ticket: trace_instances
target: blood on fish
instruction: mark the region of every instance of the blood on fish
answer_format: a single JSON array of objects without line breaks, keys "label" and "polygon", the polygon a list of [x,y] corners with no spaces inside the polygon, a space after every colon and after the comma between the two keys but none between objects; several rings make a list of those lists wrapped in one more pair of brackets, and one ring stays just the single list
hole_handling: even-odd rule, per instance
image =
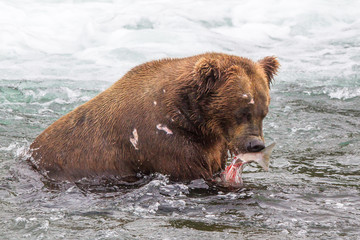
[{"label": "blood on fish", "polygon": [[244,168],[247,163],[255,162],[261,166],[266,172],[269,167],[269,159],[272,151],[276,143],[272,143],[260,152],[254,153],[250,153],[240,154],[234,157],[230,165],[227,166],[220,176],[220,183],[225,186],[230,187],[240,188],[243,184],[242,177],[242,173]]}]

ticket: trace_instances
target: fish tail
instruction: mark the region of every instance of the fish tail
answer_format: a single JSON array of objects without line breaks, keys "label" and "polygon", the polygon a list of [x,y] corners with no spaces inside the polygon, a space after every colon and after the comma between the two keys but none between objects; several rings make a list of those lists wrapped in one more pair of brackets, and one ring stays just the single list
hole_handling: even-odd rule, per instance
[{"label": "fish tail", "polygon": [[270,170],[269,169],[270,160],[270,156],[274,147],[275,147],[276,143],[274,142],[261,151],[263,154],[263,158],[257,162],[259,163],[258,164],[266,171]]}]

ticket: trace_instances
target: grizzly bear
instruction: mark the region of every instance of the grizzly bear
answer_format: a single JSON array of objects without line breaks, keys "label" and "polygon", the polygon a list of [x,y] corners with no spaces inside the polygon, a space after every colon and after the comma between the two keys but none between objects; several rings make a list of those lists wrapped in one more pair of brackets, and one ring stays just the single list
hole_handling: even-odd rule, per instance
[{"label": "grizzly bear", "polygon": [[49,179],[75,181],[85,177],[90,180],[99,177],[122,179],[126,181],[135,181],[140,174],[162,173],[169,176],[170,180],[181,181],[202,178],[206,180],[212,179],[213,175],[223,169],[229,154],[235,154],[260,151],[265,147],[262,129],[262,122],[268,112],[270,84],[279,67],[276,57],[267,57],[257,62],[241,57],[217,53],[207,53],[186,58],[157,60],[146,63],[133,68],[109,88],[84,104],[57,120],[39,135],[30,146],[31,154],[30,162]]}]

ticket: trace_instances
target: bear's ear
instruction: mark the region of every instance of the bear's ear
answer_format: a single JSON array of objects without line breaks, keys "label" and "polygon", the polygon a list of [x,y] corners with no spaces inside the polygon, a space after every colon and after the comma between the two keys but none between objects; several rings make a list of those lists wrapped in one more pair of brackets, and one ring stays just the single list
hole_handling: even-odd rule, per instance
[{"label": "bear's ear", "polygon": [[269,86],[270,88],[270,85],[280,66],[280,65],[276,57],[272,56],[268,56],[260,60],[259,63],[262,67],[263,68],[267,78]]},{"label": "bear's ear", "polygon": [[219,65],[218,61],[214,59],[210,59],[203,57],[196,62],[194,69],[194,74],[195,80],[197,83],[200,89],[201,93],[205,94],[209,92],[214,86],[217,80],[219,79],[220,75]]}]

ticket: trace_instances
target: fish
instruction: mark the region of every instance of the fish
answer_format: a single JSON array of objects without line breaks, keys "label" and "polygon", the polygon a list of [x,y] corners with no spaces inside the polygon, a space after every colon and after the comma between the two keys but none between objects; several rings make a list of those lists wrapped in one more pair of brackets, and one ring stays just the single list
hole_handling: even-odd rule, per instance
[{"label": "fish", "polygon": [[270,162],[270,157],[274,147],[275,147],[276,143],[274,142],[259,152],[251,153],[243,153],[236,155],[230,165],[228,165],[225,169],[220,175],[220,179],[216,180],[224,186],[237,187],[242,187],[243,184],[242,175],[243,170],[246,165],[252,162],[255,162],[263,168],[263,170],[268,171]]}]

